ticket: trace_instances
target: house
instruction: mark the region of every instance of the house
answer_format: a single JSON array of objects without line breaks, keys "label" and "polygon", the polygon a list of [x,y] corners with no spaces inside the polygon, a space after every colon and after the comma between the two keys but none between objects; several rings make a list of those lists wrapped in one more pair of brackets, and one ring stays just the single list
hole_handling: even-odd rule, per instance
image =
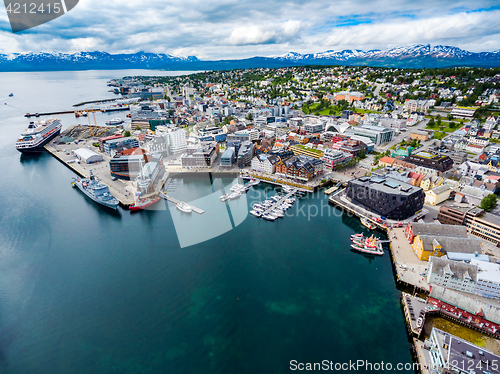
[{"label": "house", "polygon": [[441,185],[425,192],[426,197],[425,198],[425,203],[428,204],[433,205],[437,205],[444,201],[446,201],[449,197],[451,192],[451,188],[449,186],[445,185]]},{"label": "house", "polygon": [[384,167],[388,166],[392,166],[394,162],[394,158],[388,157],[389,156],[384,156],[379,160],[378,165]]}]

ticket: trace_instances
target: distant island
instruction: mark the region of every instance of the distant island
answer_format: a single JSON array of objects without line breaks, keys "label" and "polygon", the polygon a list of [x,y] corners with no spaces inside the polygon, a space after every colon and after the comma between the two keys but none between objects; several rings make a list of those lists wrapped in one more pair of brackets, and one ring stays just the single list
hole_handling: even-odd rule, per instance
[{"label": "distant island", "polygon": [[108,69],[160,69],[178,71],[246,69],[251,68],[273,68],[310,65],[340,65],[409,68],[430,68],[463,66],[476,67],[500,67],[500,51],[474,53],[455,47],[438,45],[433,47],[428,44],[420,45],[401,47],[385,50],[373,50],[367,51],[357,50],[329,51],[311,54],[303,54],[292,52],[283,55],[229,60],[201,60],[194,56],[175,56],[167,54],[140,52],[129,54],[111,54],[106,52],[50,53],[43,52],[37,53],[16,53],[8,55],[0,54],[0,72],[31,71],[99,70]]}]

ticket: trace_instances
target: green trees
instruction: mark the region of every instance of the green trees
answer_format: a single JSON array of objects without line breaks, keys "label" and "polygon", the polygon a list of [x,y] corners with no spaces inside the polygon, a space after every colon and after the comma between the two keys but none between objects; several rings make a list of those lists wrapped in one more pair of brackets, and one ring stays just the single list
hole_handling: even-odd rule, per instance
[{"label": "green trees", "polygon": [[431,118],[429,122],[428,123],[428,127],[435,127],[435,123],[434,118]]},{"label": "green trees", "polygon": [[488,212],[495,208],[497,205],[497,196],[493,193],[488,195],[481,200],[480,208],[483,209]]},{"label": "green trees", "polygon": [[131,135],[131,134],[129,130],[126,130],[123,134],[124,137],[130,137]]}]

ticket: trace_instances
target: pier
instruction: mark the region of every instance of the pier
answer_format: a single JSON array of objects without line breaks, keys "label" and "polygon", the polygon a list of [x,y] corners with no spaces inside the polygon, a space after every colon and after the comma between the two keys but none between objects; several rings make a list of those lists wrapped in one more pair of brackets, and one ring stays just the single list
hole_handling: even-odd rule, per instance
[{"label": "pier", "polygon": [[[167,195],[164,193],[160,191],[159,194],[159,196],[168,201],[173,203],[177,205],[177,204],[182,203],[181,201],[172,197]],[[201,209],[193,206],[189,204],[185,203],[185,204],[190,206],[195,213],[202,214],[204,213],[204,210]]]},{"label": "pier", "polygon": [[54,112],[32,113],[27,113],[26,112],[25,117],[29,118],[33,117],[48,116],[56,115],[73,114],[77,114],[81,115],[81,112],[102,112],[106,113],[107,112],[122,111],[126,111],[130,110],[130,107],[126,106],[127,107],[106,108],[100,109],[78,110],[74,110],[60,111]]},{"label": "pier", "polygon": [[333,193],[339,189],[342,185],[342,182],[339,182],[338,184],[324,191],[325,194],[328,195],[332,194]]}]

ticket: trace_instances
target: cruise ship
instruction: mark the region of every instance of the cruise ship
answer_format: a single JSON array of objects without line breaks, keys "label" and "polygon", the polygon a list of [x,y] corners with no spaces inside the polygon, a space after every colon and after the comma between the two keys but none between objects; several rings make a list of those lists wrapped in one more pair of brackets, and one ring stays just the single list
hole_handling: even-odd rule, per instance
[{"label": "cruise ship", "polygon": [[38,152],[43,151],[43,146],[60,133],[62,125],[59,119],[45,119],[37,122],[38,123],[30,122],[28,127],[20,136],[16,144],[16,149],[21,152]]}]

